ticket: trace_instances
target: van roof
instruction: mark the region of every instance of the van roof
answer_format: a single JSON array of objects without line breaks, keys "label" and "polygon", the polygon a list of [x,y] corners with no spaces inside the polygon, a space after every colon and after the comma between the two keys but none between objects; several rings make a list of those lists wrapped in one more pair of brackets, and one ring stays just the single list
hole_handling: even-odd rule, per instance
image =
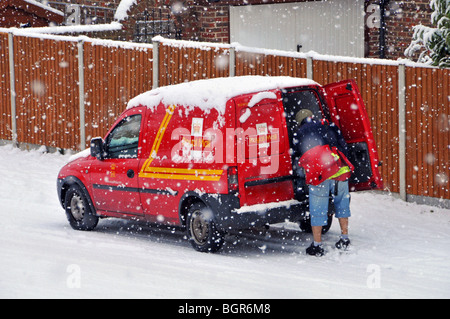
[{"label": "van roof", "polygon": [[189,108],[198,107],[207,113],[212,109],[216,109],[220,114],[224,114],[227,101],[232,98],[240,95],[276,89],[288,88],[309,85],[318,85],[318,83],[312,80],[303,78],[285,77],[253,76],[240,76],[234,77],[218,78],[188,82],[184,83],[157,88],[139,95],[129,101],[127,108],[131,108],[139,106],[146,106],[151,109],[155,109],[161,102],[166,105],[182,105]]}]

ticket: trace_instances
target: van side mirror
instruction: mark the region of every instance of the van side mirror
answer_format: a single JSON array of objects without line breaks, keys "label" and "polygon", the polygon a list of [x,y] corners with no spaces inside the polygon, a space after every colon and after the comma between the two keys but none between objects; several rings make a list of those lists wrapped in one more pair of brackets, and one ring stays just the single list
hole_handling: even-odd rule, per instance
[{"label": "van side mirror", "polygon": [[351,83],[347,83],[346,88],[348,91],[352,91],[353,89],[352,84]]},{"label": "van side mirror", "polygon": [[104,156],[104,142],[102,138],[98,137],[91,139],[90,147],[91,155],[91,156],[95,157],[99,160],[103,160]]}]

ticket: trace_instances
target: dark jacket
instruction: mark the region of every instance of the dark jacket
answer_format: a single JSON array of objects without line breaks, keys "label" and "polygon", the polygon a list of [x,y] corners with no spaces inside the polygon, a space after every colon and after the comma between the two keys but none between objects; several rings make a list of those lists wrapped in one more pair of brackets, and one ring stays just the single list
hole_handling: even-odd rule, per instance
[{"label": "dark jacket", "polygon": [[293,142],[294,152],[293,156],[294,164],[294,170],[299,178],[305,178],[306,183],[312,185],[318,185],[328,178],[343,181],[349,178],[354,167],[347,158],[348,150],[347,144],[337,126],[333,124],[329,125],[327,121],[321,122],[309,118],[305,119],[294,133],[294,138]]},{"label": "dark jacket", "polygon": [[346,142],[337,126],[333,123],[330,124],[326,123],[323,124],[319,121],[309,118],[303,120],[300,126],[294,131],[293,150],[296,158],[300,158],[304,153],[316,146],[325,145],[329,145],[332,147],[336,147],[348,158],[348,147]]}]

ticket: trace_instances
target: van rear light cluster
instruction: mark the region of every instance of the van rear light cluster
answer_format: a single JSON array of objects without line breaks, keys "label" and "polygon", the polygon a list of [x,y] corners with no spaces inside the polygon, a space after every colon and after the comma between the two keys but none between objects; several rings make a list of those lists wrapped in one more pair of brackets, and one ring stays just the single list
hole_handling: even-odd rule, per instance
[{"label": "van rear light cluster", "polygon": [[238,172],[237,167],[233,166],[228,168],[228,188],[229,192],[236,192],[239,190],[238,183]]}]

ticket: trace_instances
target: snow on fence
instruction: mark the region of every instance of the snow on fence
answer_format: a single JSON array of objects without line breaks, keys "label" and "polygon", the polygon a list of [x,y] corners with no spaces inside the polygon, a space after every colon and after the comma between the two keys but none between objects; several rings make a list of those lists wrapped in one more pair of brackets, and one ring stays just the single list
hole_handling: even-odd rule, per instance
[{"label": "snow on fence", "polygon": [[357,81],[370,116],[382,165],[381,172],[386,188],[406,199],[420,200],[426,198],[428,202],[449,205],[450,101],[449,70],[432,68],[406,61],[395,61],[327,56],[311,53],[299,53],[251,48],[235,44],[217,44],[170,40],[156,37],[153,45],[146,45],[91,39],[84,37],[66,37],[31,34],[21,31],[0,31],[0,103],[0,139],[29,144],[34,144],[76,150],[87,146],[91,137],[104,135],[131,97],[155,87],[208,78],[247,75],[283,75],[311,78],[322,84],[353,78]]},{"label": "snow on fence", "polygon": [[57,148],[78,150],[87,146],[91,137],[102,136],[124,109],[128,100],[138,94],[152,88],[152,45],[132,45],[125,43],[103,40],[90,39],[86,37],[64,37],[15,31],[7,33],[0,33],[0,45],[1,59],[0,63],[1,85],[0,99],[1,103],[0,139],[26,144],[43,145]]}]

